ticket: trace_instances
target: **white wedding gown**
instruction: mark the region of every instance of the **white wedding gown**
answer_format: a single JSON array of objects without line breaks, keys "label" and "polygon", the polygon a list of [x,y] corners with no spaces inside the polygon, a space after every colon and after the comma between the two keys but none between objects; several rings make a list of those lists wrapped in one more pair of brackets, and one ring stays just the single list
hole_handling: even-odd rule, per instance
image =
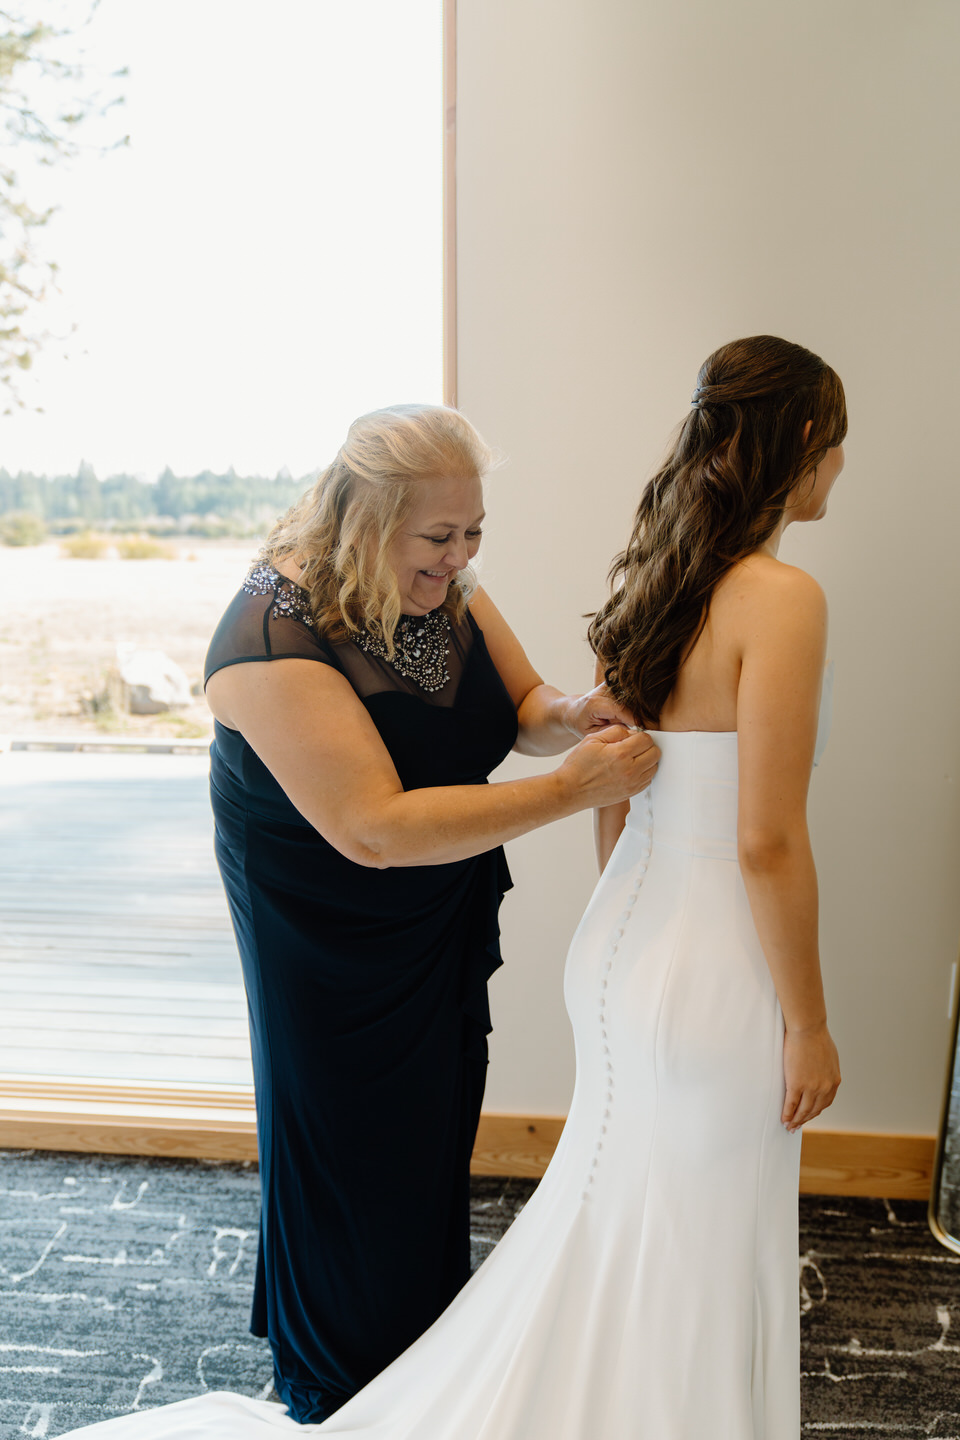
[{"label": "white wedding gown", "polygon": [[278,1405],[219,1392],[74,1431],[87,1440],[271,1440],[308,1433],[368,1440],[797,1440],[800,1432],[797,1206],[800,1137],[782,1128],[782,1017],[752,919],[736,856],[737,738],[734,733],[658,733],[663,760],[650,790],[633,801],[627,825],[573,938],[565,973],[565,998],[575,1033],[578,1079],[559,1148],[538,1190],[484,1265],[431,1330],[324,1424],[297,1426]]}]

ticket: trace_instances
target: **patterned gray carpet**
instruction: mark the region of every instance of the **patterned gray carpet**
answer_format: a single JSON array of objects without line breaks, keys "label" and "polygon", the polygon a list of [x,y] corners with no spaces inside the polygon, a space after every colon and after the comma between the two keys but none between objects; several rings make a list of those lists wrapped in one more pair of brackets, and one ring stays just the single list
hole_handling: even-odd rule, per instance
[{"label": "patterned gray carpet", "polygon": [[[247,1334],[258,1208],[255,1167],[26,1152],[0,1152],[0,1440],[53,1437],[74,1426],[222,1388],[268,1399],[272,1390],[268,1347]],[[801,1304],[803,1312],[804,1435],[840,1440],[872,1435],[960,1440],[960,1335],[951,1331],[951,1316],[960,1316],[960,1258],[938,1247],[927,1229],[922,1206],[914,1203],[812,1198],[801,1201]],[[532,1192],[532,1181],[475,1180],[473,1214],[475,1260],[481,1261]]]}]

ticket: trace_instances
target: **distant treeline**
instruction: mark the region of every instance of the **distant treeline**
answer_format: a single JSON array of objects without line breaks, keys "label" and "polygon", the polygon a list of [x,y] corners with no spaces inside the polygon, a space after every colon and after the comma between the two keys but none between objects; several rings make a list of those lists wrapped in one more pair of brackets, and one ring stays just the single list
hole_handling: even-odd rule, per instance
[{"label": "distant treeline", "polygon": [[123,473],[99,480],[91,466],[82,463],[75,475],[49,477],[22,472],[14,476],[0,468],[0,515],[15,513],[35,516],[52,530],[99,526],[106,528],[192,528],[196,522],[214,522],[217,528],[246,530],[266,524],[289,507],[312,482],[313,476],[295,479],[283,470],[274,479],[238,475],[232,470],[219,475],[207,470],[191,477],[178,477],[168,468],[153,483]]}]

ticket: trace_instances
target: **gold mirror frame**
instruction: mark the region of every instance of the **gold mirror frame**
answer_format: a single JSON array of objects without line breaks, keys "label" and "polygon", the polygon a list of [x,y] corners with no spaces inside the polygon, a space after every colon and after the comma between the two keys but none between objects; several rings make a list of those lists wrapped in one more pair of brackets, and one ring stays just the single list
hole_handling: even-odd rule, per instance
[{"label": "gold mirror frame", "polygon": [[[960,987],[957,983],[960,965],[955,965],[953,974],[951,1036],[947,1057],[945,1085],[935,1154],[928,1212],[928,1222],[933,1235],[947,1249],[960,1254],[960,1055],[957,1050],[960,1037]],[[955,1216],[952,1221],[945,1220],[943,1196],[945,1170],[951,1158],[956,1163],[956,1183],[953,1187]],[[951,1134],[956,1137],[956,1156],[949,1154]],[[951,1111],[954,1111],[954,1123],[951,1127]]]}]

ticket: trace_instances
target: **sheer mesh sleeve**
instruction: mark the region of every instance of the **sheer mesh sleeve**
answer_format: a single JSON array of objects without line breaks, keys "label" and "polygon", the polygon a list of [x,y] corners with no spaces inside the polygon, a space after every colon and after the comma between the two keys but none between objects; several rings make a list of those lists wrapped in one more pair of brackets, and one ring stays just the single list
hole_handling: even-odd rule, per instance
[{"label": "sheer mesh sleeve", "polygon": [[329,647],[316,632],[305,594],[299,587],[268,566],[259,565],[250,572],[243,586],[226,610],[211,640],[204,667],[204,684],[218,670],[234,664],[285,658],[304,658],[339,667]]}]

